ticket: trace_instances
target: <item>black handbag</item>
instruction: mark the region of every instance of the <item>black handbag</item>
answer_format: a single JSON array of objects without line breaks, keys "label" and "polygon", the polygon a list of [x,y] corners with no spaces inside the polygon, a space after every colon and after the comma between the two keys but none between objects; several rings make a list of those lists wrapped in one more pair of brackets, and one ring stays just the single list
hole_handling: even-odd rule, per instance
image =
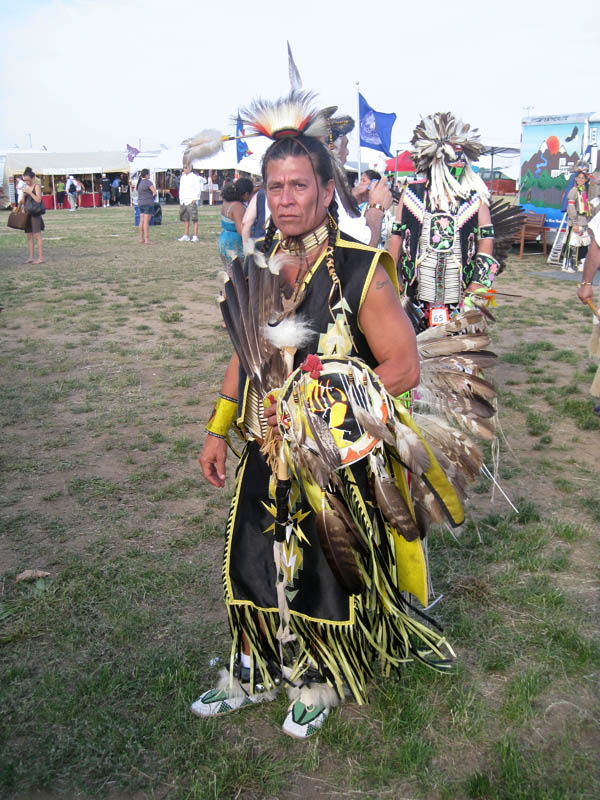
[{"label": "black handbag", "polygon": [[25,209],[28,214],[32,216],[41,216],[46,213],[46,210],[43,202],[35,200],[31,195],[27,195],[25,201]]}]

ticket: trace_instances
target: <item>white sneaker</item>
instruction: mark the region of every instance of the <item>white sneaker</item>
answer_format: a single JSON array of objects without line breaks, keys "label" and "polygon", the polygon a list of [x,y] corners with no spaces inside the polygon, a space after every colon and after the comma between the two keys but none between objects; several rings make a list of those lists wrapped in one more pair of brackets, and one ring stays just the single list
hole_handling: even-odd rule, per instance
[{"label": "white sneaker", "polygon": [[292,737],[302,739],[308,738],[319,731],[328,717],[331,708],[339,703],[339,699],[334,689],[326,684],[312,683],[299,688],[294,687],[288,690],[288,695],[292,701],[282,726],[283,732]]},{"label": "white sneaker", "polygon": [[194,243],[198,243],[199,241],[199,240],[198,236],[194,235],[191,239],[191,242]]},{"label": "white sneaker", "polygon": [[198,717],[204,718],[222,715],[244,708],[276,699],[276,690],[258,692],[251,694],[244,689],[244,685],[234,678],[231,686],[228,670],[221,670],[216,688],[204,692],[190,707],[191,712]]},{"label": "white sneaker", "polygon": [[188,242],[190,241],[190,237],[187,235],[185,234],[179,238],[178,239],[177,241],[182,242]]}]

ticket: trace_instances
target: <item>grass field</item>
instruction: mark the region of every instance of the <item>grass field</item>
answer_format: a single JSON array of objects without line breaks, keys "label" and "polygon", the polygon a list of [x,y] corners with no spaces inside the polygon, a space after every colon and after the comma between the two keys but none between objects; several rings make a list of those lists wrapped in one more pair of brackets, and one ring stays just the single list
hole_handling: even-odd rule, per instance
[{"label": "grass field", "polygon": [[[540,278],[546,264],[540,256],[515,257],[495,288],[515,296],[499,296],[494,338],[501,360],[494,376],[500,393],[501,448],[499,472],[502,485],[519,510],[518,515],[484,479],[476,487],[463,531],[454,536],[439,530],[429,537],[434,588],[445,596],[434,610],[458,656],[456,672],[442,676],[410,664],[399,679],[373,684],[369,707],[348,703],[337,710],[317,737],[303,744],[280,732],[286,699],[222,719],[204,723],[189,714],[189,704],[213,681],[230,642],[221,594],[222,532],[232,486],[221,492],[203,482],[197,460],[206,421],[231,350],[216,309],[220,264],[216,251],[219,210],[201,209],[199,245],[178,243],[177,209],[166,207],[163,226],[150,230],[155,247],[139,246],[129,208],[46,213],[46,264],[26,265],[25,235],[0,227],[2,487],[0,491],[0,797],[39,800],[94,797],[202,799],[391,798],[395,800],[569,800],[600,797],[597,603],[600,508],[598,477],[599,423],[587,392],[595,370],[586,357],[591,314],[576,301],[573,283]],[[14,579],[24,569],[41,569],[51,574],[30,583]]]}]

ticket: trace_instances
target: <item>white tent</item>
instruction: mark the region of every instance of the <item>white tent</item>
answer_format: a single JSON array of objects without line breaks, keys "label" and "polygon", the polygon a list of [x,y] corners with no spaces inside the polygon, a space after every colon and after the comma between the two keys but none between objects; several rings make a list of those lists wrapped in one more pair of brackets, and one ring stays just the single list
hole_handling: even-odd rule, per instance
[{"label": "white tent", "polygon": [[[271,142],[264,137],[248,138],[247,142],[251,155],[245,157],[238,163],[237,156],[236,141],[230,141],[224,142],[222,150],[207,158],[195,159],[191,165],[196,169],[207,170],[234,170],[246,172],[255,175],[259,175],[261,171],[261,162],[262,156]],[[136,156],[131,164],[131,173],[147,168],[153,173],[166,171],[170,169],[182,169],[184,146],[179,146],[162,150],[158,152],[142,153]]]},{"label": "white tent", "polygon": [[[122,151],[76,152],[62,153],[16,149],[7,151],[2,154],[4,162],[2,182],[0,186],[6,196],[2,200],[8,200],[9,190],[9,178],[14,175],[23,173],[24,169],[28,166],[38,175],[76,175],[91,176],[98,174],[113,172],[129,172],[129,164],[126,154]],[[14,202],[14,196],[9,199]]]}]

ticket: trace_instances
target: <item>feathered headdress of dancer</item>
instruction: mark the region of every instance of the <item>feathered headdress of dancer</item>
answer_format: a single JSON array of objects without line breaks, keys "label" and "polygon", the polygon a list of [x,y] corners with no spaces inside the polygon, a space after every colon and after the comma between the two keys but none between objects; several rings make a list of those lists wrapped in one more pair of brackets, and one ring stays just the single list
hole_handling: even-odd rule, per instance
[{"label": "feathered headdress of dancer", "polygon": [[[418,172],[427,172],[429,179],[429,193],[435,207],[445,211],[455,208],[461,199],[466,199],[472,191],[476,191],[485,203],[489,203],[489,192],[483,181],[472,169],[471,162],[477,161],[484,148],[480,141],[477,129],[473,129],[449,112],[436,112],[435,114],[423,117],[413,132],[411,157]],[[450,171],[449,165],[462,159],[466,164],[459,180]]]},{"label": "feathered headdress of dancer", "polygon": [[257,134],[263,135],[275,141],[288,137],[297,137],[302,135],[318,139],[328,146],[336,188],[339,196],[347,212],[352,216],[359,216],[359,210],[350,190],[342,165],[336,154],[333,144],[338,137],[353,129],[354,123],[351,117],[345,116],[333,117],[338,106],[330,106],[319,110],[315,105],[316,94],[311,91],[292,88],[288,95],[273,101],[258,99],[254,101],[246,108],[240,110],[240,117],[245,127]]},{"label": "feathered headdress of dancer", "polygon": [[571,168],[571,174],[576,174],[582,173],[589,177],[590,171],[590,162],[584,159],[580,159]]}]

